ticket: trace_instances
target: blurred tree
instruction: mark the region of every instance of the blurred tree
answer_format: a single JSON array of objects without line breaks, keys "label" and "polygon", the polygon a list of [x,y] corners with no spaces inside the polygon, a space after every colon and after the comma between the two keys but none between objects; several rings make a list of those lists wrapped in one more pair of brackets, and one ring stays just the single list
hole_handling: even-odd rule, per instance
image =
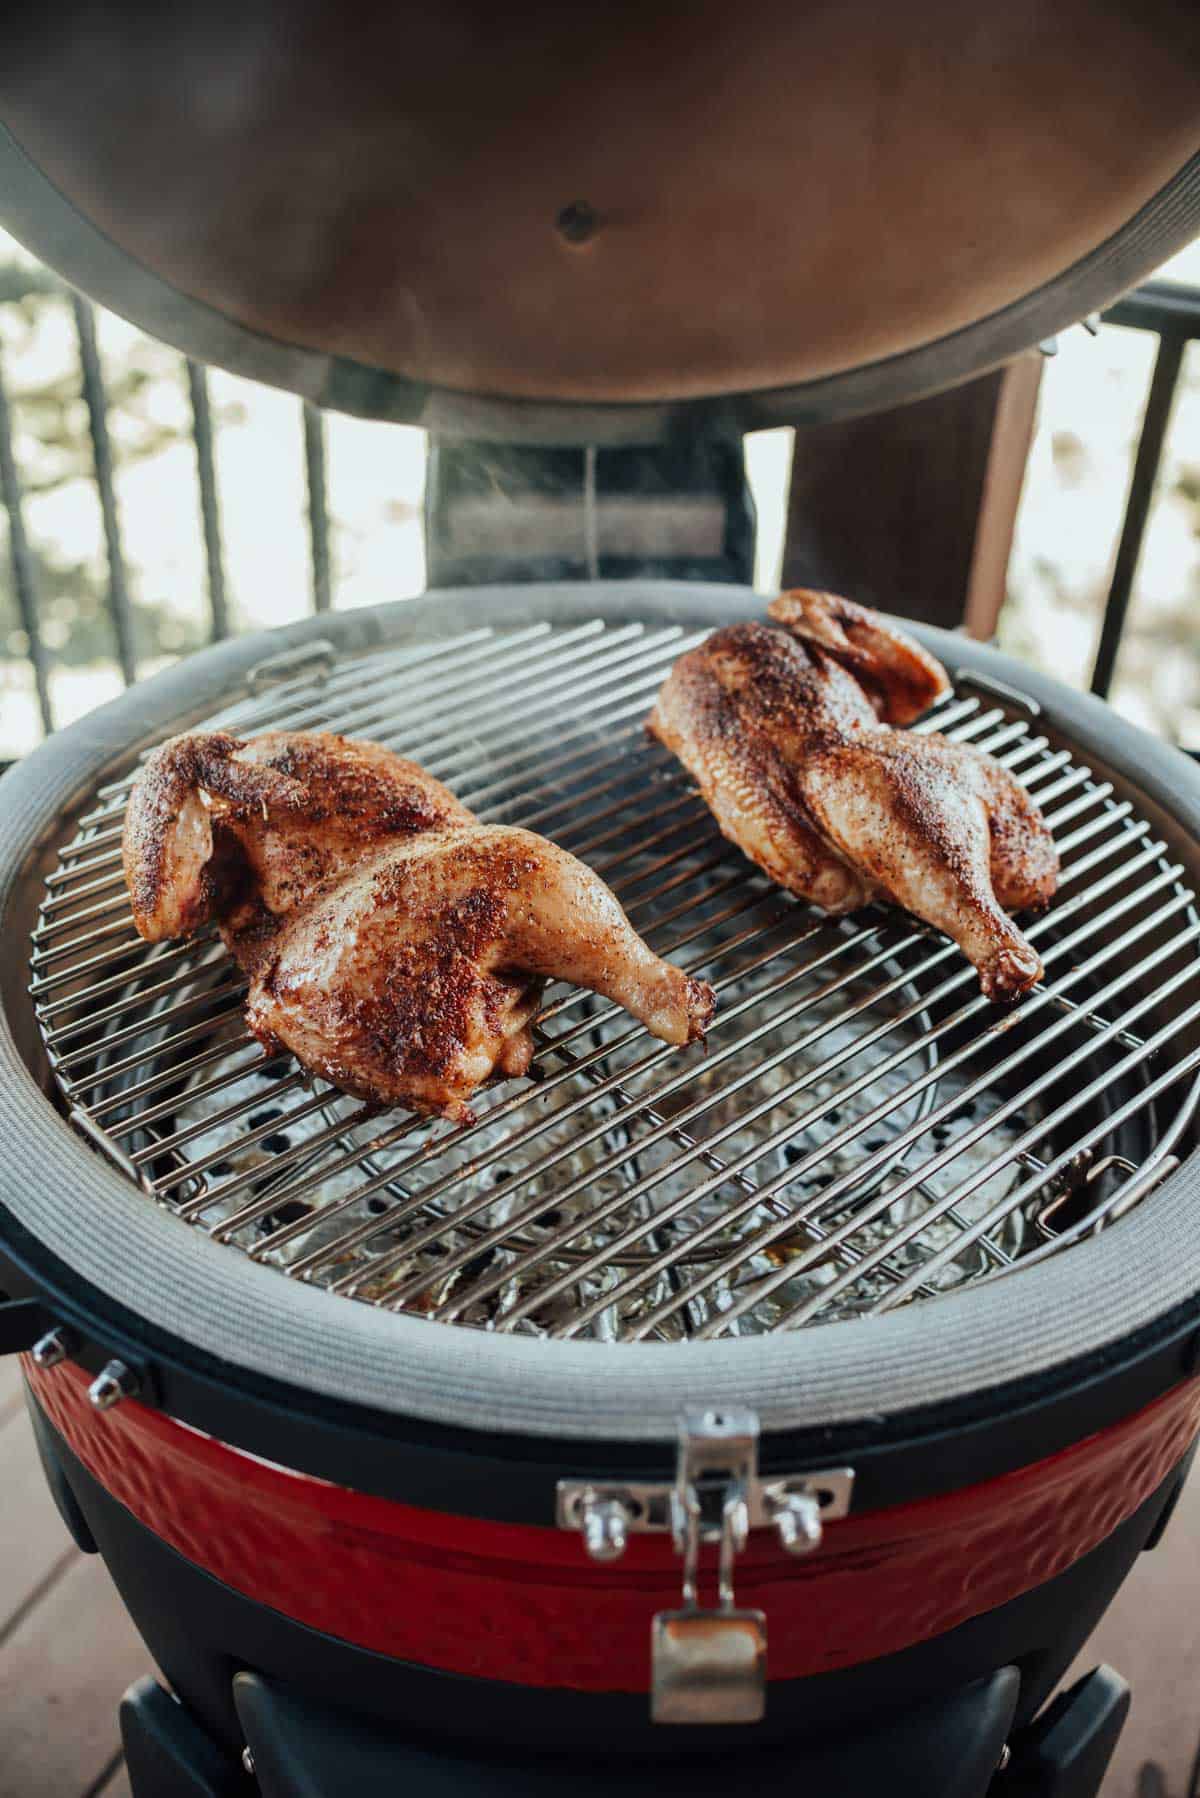
[{"label": "blurred tree", "polygon": [[[121,358],[106,357],[104,382],[121,466],[145,460],[192,436],[182,366],[175,352],[140,336]],[[23,437],[34,439],[37,453],[21,457],[21,479],[26,498],[32,500],[79,480],[93,480],[93,453],[77,365],[68,365],[35,385],[10,378],[11,396]],[[53,658],[62,665],[82,667],[114,656],[114,635],[108,611],[106,570],[93,559],[72,559],[69,544],[31,543],[44,641]],[[30,347],[50,307],[67,306],[65,287],[51,272],[33,264],[14,260],[0,263],[0,340],[9,370],[20,372],[23,349]],[[128,568],[137,654],[144,661],[188,652],[205,641],[204,625],[162,600],[150,600],[137,593],[138,570]],[[26,649],[0,511],[0,656],[22,657]],[[176,420],[160,416],[164,380],[176,383],[180,402]]]}]

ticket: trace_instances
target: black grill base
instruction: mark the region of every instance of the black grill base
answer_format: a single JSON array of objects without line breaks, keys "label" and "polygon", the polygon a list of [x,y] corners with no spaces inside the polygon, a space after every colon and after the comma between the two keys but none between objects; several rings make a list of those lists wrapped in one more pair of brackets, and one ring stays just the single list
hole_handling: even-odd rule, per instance
[{"label": "black grill base", "polygon": [[[81,1546],[96,1545],[155,1661],[200,1727],[232,1761],[239,1757],[246,1733],[234,1701],[234,1675],[250,1670],[321,1710],[355,1716],[367,1730],[382,1728],[397,1748],[437,1755],[536,1749],[538,1755],[622,1756],[631,1774],[637,1758],[654,1757],[660,1790],[668,1754],[695,1791],[696,1753],[706,1764],[734,1755],[743,1781],[754,1757],[785,1741],[792,1778],[807,1755],[884,1733],[919,1706],[953,1707],[965,1688],[1012,1666],[1020,1678],[1011,1727],[1018,1731],[1037,1714],[1090,1634],[1142,1549],[1156,1539],[1190,1465],[1191,1453],[1106,1541],[1053,1581],[930,1642],[838,1673],[771,1685],[767,1721],[757,1728],[714,1731],[654,1728],[643,1697],[543,1691],[449,1675],[389,1659],[296,1623],[227,1587],[186,1560],[140,1523],[88,1473],[33,1402],[30,1406],[46,1472]],[[571,1787],[578,1789],[578,1761],[572,1761]]]},{"label": "black grill base", "polygon": [[1036,1722],[1007,1743],[1020,1676],[1011,1666],[966,1688],[946,1704],[922,1707],[870,1736],[802,1753],[777,1749],[732,1761],[722,1754],[667,1770],[662,1762],[588,1762],[582,1769],[551,1756],[500,1759],[401,1745],[384,1732],[314,1705],[248,1672],[236,1675],[233,1691],[248,1743],[238,1764],[220,1753],[178,1702],[148,1677],[135,1683],[121,1703],[122,1734],[134,1798],[248,1798],[247,1767],[261,1798],[391,1798],[400,1791],[412,1798],[557,1798],[567,1783],[584,1798],[606,1798],[616,1781],[630,1798],[657,1798],[660,1793],[686,1792],[689,1798],[725,1798],[739,1773],[788,1791],[797,1775],[817,1790],[872,1797],[884,1789],[894,1798],[985,1798],[1002,1772],[1006,1798],[1096,1798],[1129,1711],[1130,1689],[1111,1668],[1101,1666],[1056,1699]]}]

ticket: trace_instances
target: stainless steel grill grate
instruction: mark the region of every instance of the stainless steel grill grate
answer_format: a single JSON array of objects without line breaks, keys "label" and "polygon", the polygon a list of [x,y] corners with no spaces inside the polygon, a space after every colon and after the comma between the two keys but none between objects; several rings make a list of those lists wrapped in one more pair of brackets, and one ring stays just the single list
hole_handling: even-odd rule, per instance
[{"label": "stainless steel grill grate", "polygon": [[901,913],[870,912],[836,923],[778,893],[721,839],[675,763],[641,739],[640,723],[670,662],[703,633],[596,622],[469,634],[304,672],[226,708],[218,721],[236,729],[320,727],[373,736],[424,762],[485,819],[517,822],[550,834],[603,873],[653,947],[714,982],[720,1007],[706,1054],[663,1048],[616,1008],[578,991],[553,990],[538,1023],[537,1080],[504,1083],[481,1095],[474,1126],[378,1115],[277,1058],[265,1061],[241,1023],[241,983],[214,935],[150,948],[133,933],[118,858],[127,777],[103,789],[48,881],[32,954],[32,992],[50,1063],[74,1120],[159,1202],[247,1255],[356,1300],[476,1327],[613,1340],[744,1334],[869,1313],[1008,1272],[1094,1231],[1142,1197],[1168,1169],[1195,1107],[1200,1056],[1200,921],[1181,873],[1131,801],[1051,742],[1018,694],[963,687],[922,723],[991,750],[1034,791],[1054,827],[1065,867],[1059,899],[1031,931],[1046,961],[1046,982],[1012,1012],[989,1007],[957,949]]}]

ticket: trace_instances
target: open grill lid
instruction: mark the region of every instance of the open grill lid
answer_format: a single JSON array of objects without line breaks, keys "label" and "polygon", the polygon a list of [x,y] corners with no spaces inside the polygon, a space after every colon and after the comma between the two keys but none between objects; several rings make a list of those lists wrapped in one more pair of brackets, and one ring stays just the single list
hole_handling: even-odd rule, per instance
[{"label": "open grill lid", "polygon": [[895,404],[991,367],[1115,298],[1200,230],[1200,12],[1171,0],[1118,8],[1099,0],[1047,0],[969,7],[946,0],[896,7],[797,0],[499,8],[478,1],[356,7],[352,26],[331,0],[268,0],[198,9],[90,8],[62,0],[27,12],[9,34],[0,75],[0,211],[15,234],[88,293],[191,354],[343,409],[469,435],[562,442],[648,439],[690,405],[736,425],[796,421]]}]

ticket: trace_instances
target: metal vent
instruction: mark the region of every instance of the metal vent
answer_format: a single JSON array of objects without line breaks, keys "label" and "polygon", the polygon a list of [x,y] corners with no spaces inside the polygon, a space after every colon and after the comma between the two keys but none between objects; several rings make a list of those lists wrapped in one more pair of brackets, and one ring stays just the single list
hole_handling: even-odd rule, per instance
[{"label": "metal vent", "polygon": [[286,1055],[265,1061],[241,1022],[242,982],[214,935],[152,948],[133,933],[118,859],[127,778],[103,789],[49,879],[32,950],[32,990],[49,1060],[74,1121],[157,1201],[237,1251],[348,1298],[458,1324],[548,1336],[667,1340],[760,1332],[870,1313],[1002,1275],[1065,1247],[1137,1202],[1170,1167],[1197,1100],[1200,924],[1190,890],[1132,801],[1049,739],[1020,695],[963,686],[920,724],[993,752],[1037,795],[1058,840],[1065,872],[1055,905],[1029,929],[1046,962],[1046,982],[1010,1011],[986,1003],[958,949],[904,914],[873,909],[836,923],[777,891],[721,838],[679,767],[640,732],[653,694],[674,658],[704,633],[596,622],[486,631],[291,673],[218,715],[235,730],[314,727],[373,737],[425,763],[485,820],[519,823],[553,836],[604,875],[653,947],[714,983],[720,1006],[706,1051],[664,1048],[615,1007],[576,990],[552,989],[538,1023],[537,1076],[480,1093],[473,1126],[378,1113],[303,1074]]}]

